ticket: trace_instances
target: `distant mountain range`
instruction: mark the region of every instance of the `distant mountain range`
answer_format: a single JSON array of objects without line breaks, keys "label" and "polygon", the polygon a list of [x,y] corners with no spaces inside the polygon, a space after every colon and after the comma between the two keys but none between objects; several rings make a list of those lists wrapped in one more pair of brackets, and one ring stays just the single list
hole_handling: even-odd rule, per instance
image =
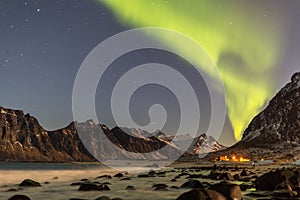
[{"label": "distant mountain range", "polygon": [[300,84],[300,71],[291,77],[291,81],[282,88],[270,101],[267,107],[254,118],[246,129],[243,135],[242,140],[226,150],[211,154],[206,158],[211,159],[219,155],[240,155],[254,159],[271,159],[288,161],[286,160],[296,160],[300,159]]},{"label": "distant mountain range", "polygon": [[[189,134],[173,136],[166,134],[159,130],[153,133],[138,129],[114,127],[113,130],[102,124],[96,124],[91,120],[82,123],[74,122],[70,123],[67,127],[53,131],[47,131],[41,126],[36,118],[19,110],[7,109],[0,106],[0,161],[26,161],[51,162],[96,161],[90,152],[98,159],[102,160],[109,159],[149,159],[151,160],[172,159],[182,154],[187,158],[198,159],[198,155],[208,154],[206,159],[213,159],[219,156],[231,155],[247,157],[253,159],[262,159],[295,160],[300,158],[300,72],[292,75],[291,82],[282,88],[269,103],[267,107],[254,118],[246,129],[243,135],[242,140],[231,147],[227,148],[217,142],[213,137],[203,134],[193,139]],[[191,144],[186,152],[181,152],[179,147],[186,143],[191,140]],[[119,148],[111,148],[113,144]],[[83,145],[82,140],[87,145]],[[160,151],[161,147],[165,150]],[[79,138],[78,132],[81,133]]]},{"label": "distant mountain range", "polygon": [[[213,138],[202,135],[194,139],[187,134],[175,137],[166,134],[160,131],[152,133],[139,129],[114,127],[113,130],[102,124],[96,124],[91,120],[82,123],[74,122],[70,123],[67,127],[53,131],[47,131],[41,126],[36,118],[19,110],[7,109],[0,106],[0,161],[26,161],[49,162],[67,162],[96,161],[96,158],[101,160],[112,159],[148,159],[152,160],[171,159],[175,158],[182,154],[186,156],[194,154],[206,153],[217,150],[220,146]],[[192,146],[183,154],[179,147],[180,143],[188,139],[193,140]],[[111,148],[113,143],[119,148]],[[165,147],[163,151],[159,151],[163,147]],[[83,145],[82,140],[87,145]],[[94,158],[90,152],[93,152]],[[81,133],[79,138],[78,132]],[[201,144],[205,145],[202,148]]]}]

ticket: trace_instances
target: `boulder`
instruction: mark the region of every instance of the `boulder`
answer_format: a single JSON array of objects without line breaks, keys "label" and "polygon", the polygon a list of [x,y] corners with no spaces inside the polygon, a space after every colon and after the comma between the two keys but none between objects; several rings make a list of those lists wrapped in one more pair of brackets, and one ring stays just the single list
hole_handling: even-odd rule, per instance
[{"label": "boulder", "polygon": [[180,195],[176,200],[226,200],[226,198],[221,194],[216,191],[212,190],[203,190],[193,189],[193,190],[186,192]]},{"label": "boulder", "polygon": [[209,174],[208,178],[213,179],[217,179],[221,174],[219,171],[215,170],[211,170],[210,174]]},{"label": "boulder", "polygon": [[205,187],[203,185],[200,181],[196,180],[191,180],[187,182],[186,182],[181,185],[181,188],[199,188],[201,189]]},{"label": "boulder", "polygon": [[161,183],[157,184],[153,184],[152,188],[161,187],[168,187],[168,185],[164,184],[159,184]]},{"label": "boulder", "polygon": [[68,200],[85,200],[87,199],[75,198],[71,198]]},{"label": "boulder", "polygon": [[232,175],[228,172],[224,172],[217,178],[220,180],[230,181],[234,181],[234,179]]},{"label": "boulder", "polygon": [[192,174],[188,176],[187,179],[201,178],[204,176],[200,174]]},{"label": "boulder", "polygon": [[216,184],[215,184],[209,187],[209,189],[214,190],[220,193],[230,200],[241,200],[242,198],[242,193],[240,188],[239,185],[235,184],[233,184],[226,182],[221,182]]},{"label": "boulder", "polygon": [[299,173],[298,170],[286,169],[279,169],[275,171],[271,171],[259,177],[254,181],[256,189],[259,190],[265,190],[272,191],[276,189],[288,189],[289,185],[292,189],[299,187],[300,179]]},{"label": "boulder", "polygon": [[250,172],[249,172],[244,169],[243,169],[241,173],[239,174],[242,176],[246,176],[250,175]]},{"label": "boulder", "polygon": [[126,177],[119,180],[123,181],[126,180],[131,180],[131,178],[130,177]]},{"label": "boulder", "polygon": [[4,192],[14,192],[19,191],[17,189],[13,188],[7,190]]},{"label": "boulder", "polygon": [[240,174],[237,174],[233,175],[233,178],[236,180],[240,180],[241,179],[241,175]]},{"label": "boulder", "polygon": [[118,178],[125,176],[121,173],[118,173],[113,176],[115,177],[120,177]]},{"label": "boulder", "polygon": [[7,200],[31,200],[28,196],[22,195],[15,195],[11,197]]},{"label": "boulder", "polygon": [[111,200],[111,198],[107,196],[102,196],[95,199],[96,200]]},{"label": "boulder", "polygon": [[84,182],[75,182],[70,184],[72,186],[79,186],[84,184]]},{"label": "boulder", "polygon": [[41,187],[41,184],[40,183],[30,179],[26,179],[24,180],[18,185],[20,186],[24,187],[22,186],[29,187]]},{"label": "boulder", "polygon": [[154,188],[155,191],[168,191],[167,187],[168,189],[168,185],[159,183],[160,184],[155,184],[151,187]]},{"label": "boulder", "polygon": [[79,188],[78,191],[101,191],[110,190],[110,188],[108,186],[103,184],[99,185],[91,183],[86,183],[82,184]]},{"label": "boulder", "polygon": [[144,174],[140,174],[136,177],[141,178],[146,178],[153,177],[155,175]]},{"label": "boulder", "polygon": [[111,179],[113,177],[110,175],[102,175],[100,176],[99,176],[95,179],[103,179],[101,178],[107,179]]},{"label": "boulder", "polygon": [[134,186],[129,185],[129,186],[126,187],[126,190],[136,190]]},{"label": "boulder", "polygon": [[153,190],[158,191],[168,191],[167,187],[160,186],[158,187],[157,187]]}]

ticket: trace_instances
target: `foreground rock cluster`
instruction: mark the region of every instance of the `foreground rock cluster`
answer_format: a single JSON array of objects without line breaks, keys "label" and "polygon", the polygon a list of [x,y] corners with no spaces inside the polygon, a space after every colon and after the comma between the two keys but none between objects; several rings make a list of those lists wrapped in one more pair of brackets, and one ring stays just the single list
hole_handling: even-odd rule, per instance
[{"label": "foreground rock cluster", "polygon": [[[266,173],[266,167],[262,167],[257,169],[253,169],[249,167],[229,166],[215,166],[196,166],[186,168],[182,167],[165,170],[155,171],[151,170],[147,173],[136,174],[120,173],[112,175],[103,175],[96,177],[82,179],[76,182],[69,183],[68,187],[74,188],[74,190],[86,194],[89,192],[97,192],[98,195],[92,198],[98,200],[110,200],[135,199],[133,195],[142,191],[139,181],[149,182],[148,186],[144,186],[148,192],[159,193],[169,192],[174,195],[174,200],[199,200],[203,199],[220,200],[263,199],[296,199],[300,197],[300,168],[270,168]],[[18,187],[6,189],[6,193],[16,193],[10,197],[9,200],[27,200],[32,198],[26,195],[27,188],[34,188],[47,187],[50,182],[40,183],[30,179],[26,179],[19,184]],[[124,194],[129,194],[133,197],[128,196],[115,197],[113,187],[115,183],[122,183]],[[79,198],[71,195],[68,200],[83,200],[86,198]]]}]

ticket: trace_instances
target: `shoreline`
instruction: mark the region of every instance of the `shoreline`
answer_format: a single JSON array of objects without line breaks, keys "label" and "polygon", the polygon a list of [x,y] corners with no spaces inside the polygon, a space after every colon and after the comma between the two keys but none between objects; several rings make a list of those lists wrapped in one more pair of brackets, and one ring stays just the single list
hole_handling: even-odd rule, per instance
[{"label": "shoreline", "polygon": [[[207,188],[212,185],[220,183],[226,179],[213,177],[211,173],[215,170],[219,171],[220,175],[228,174],[228,181],[232,184],[238,184],[242,189],[243,199],[254,199],[246,195],[257,194],[268,196],[271,192],[259,191],[253,190],[253,181],[262,175],[279,169],[290,168],[295,168],[295,165],[276,163],[261,165],[257,165],[255,169],[248,165],[239,165],[230,163],[213,165],[214,163],[175,162],[164,168],[144,168],[144,171],[126,171],[121,172],[113,169],[98,167],[76,169],[52,169],[45,170],[41,169],[21,170],[0,170],[0,199],[7,199],[15,194],[23,194],[28,196],[33,200],[42,198],[46,193],[50,199],[56,199],[60,200],[73,198],[82,199],[95,199],[100,196],[119,197],[125,200],[136,200],[140,199],[151,200],[155,199],[170,200],[174,200],[180,195],[192,189],[193,188],[182,188],[183,184],[192,180],[199,181]],[[80,184],[108,184],[110,191],[92,191],[86,192],[79,191]],[[17,185],[27,178],[41,183],[42,187],[33,188],[21,187]],[[71,163],[72,167],[78,165],[103,166],[98,163],[80,163]],[[244,173],[243,171],[247,171],[247,175],[237,179],[235,175]],[[136,190],[125,190],[129,186],[133,186]],[[154,185],[160,185],[164,187],[157,189]],[[98,178],[103,175],[105,177],[110,176],[110,178]],[[32,165],[27,162],[20,164],[27,165]],[[117,177],[116,174],[123,174]],[[235,177],[232,181],[230,177]],[[148,162],[145,166],[152,163]],[[58,165],[64,165],[59,162]]]}]

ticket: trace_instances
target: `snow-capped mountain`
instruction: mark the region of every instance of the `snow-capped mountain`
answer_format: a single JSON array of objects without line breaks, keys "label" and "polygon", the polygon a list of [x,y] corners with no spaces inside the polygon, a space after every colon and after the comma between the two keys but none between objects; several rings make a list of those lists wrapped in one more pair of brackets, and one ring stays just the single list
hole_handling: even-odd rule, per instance
[{"label": "snow-capped mountain", "polygon": [[[70,123],[67,127],[53,131],[47,131],[41,126],[36,118],[19,110],[7,109],[0,106],[0,161],[24,161],[57,162],[90,161],[96,161],[95,157],[100,160],[113,159],[123,160],[132,159],[165,160],[177,158],[182,155],[186,156],[194,154],[205,153],[218,150],[221,146],[211,137],[207,137],[203,135],[194,139],[188,134],[175,136],[169,135],[159,130],[153,133],[150,133],[144,130],[133,128],[124,128],[115,127],[111,129],[102,124],[97,124],[90,120],[81,123],[75,122]],[[188,152],[183,152],[181,144],[192,144],[192,146],[187,146]],[[114,146],[118,148],[111,148]]]},{"label": "snow-capped mountain", "polygon": [[214,152],[226,149],[226,147],[220,144],[214,137],[203,134],[194,138],[189,134],[175,135],[177,136],[168,135],[163,132],[159,130],[153,133],[150,133],[144,130],[139,129],[122,127],[121,129],[128,134],[135,137],[142,138],[155,137],[166,142],[171,145],[177,148],[186,147],[184,146],[188,145],[188,150],[187,148],[186,152],[192,155],[197,155],[206,154],[212,152]]},{"label": "snow-capped mountain", "polygon": [[149,133],[148,131],[137,128],[119,127],[123,130],[123,131],[132,136],[140,138],[148,138],[154,135],[153,133]]},{"label": "snow-capped mountain", "polygon": [[196,138],[195,138],[188,152],[192,152],[197,155],[206,154],[212,152],[214,152],[226,149],[226,147],[220,144],[215,138],[211,136],[207,136],[206,134],[203,134]]},{"label": "snow-capped mountain", "polygon": [[[179,157],[182,153],[178,147],[166,140],[156,137],[145,131],[138,129],[129,129],[125,132],[121,128],[117,127],[110,129],[106,125],[97,124],[90,120],[81,123],[75,122],[70,123],[67,127],[53,131],[47,131],[41,126],[36,118],[19,110],[7,109],[0,106],[0,161],[27,161],[50,162],[97,161],[93,156],[100,160],[113,159],[124,159],[128,160],[132,159],[165,160],[171,159]],[[159,148],[166,147],[163,151]]]}]

